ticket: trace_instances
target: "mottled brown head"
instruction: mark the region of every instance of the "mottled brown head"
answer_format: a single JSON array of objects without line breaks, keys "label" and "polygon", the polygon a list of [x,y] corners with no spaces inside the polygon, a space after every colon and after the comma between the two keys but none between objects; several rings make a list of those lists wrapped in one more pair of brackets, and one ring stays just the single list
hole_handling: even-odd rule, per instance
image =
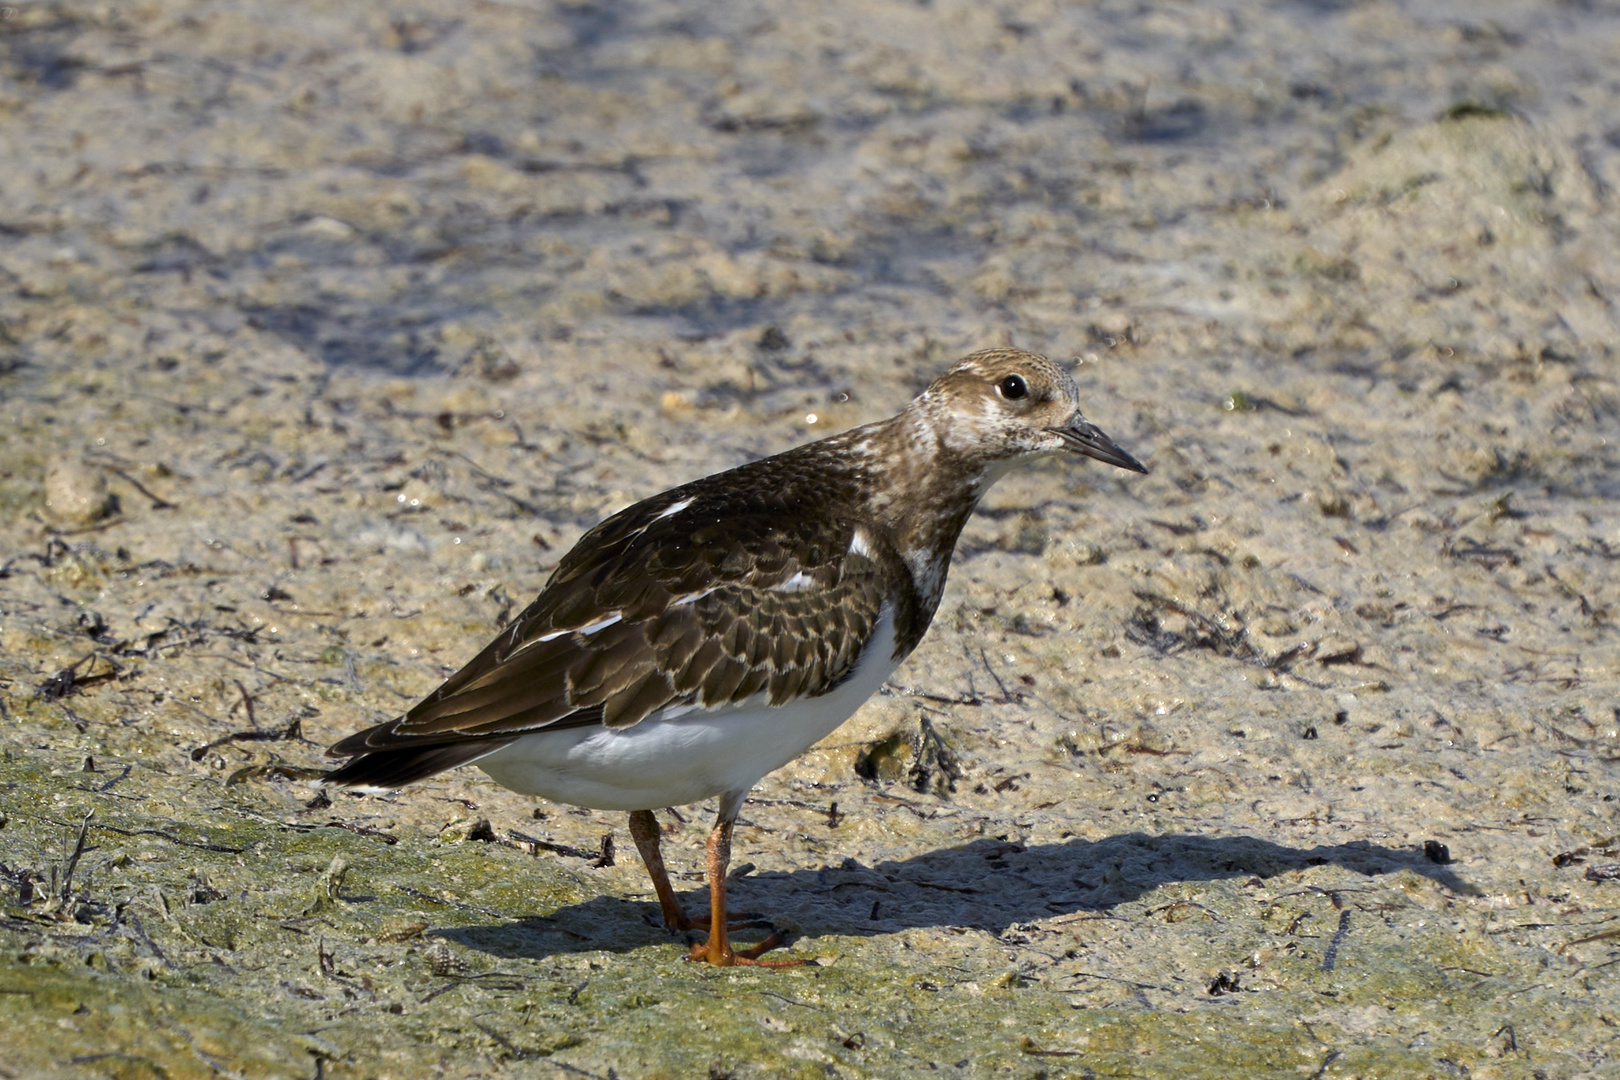
[{"label": "mottled brown head", "polygon": [[994,476],[1020,461],[1063,451],[1075,452],[1134,472],[1148,471],[1080,413],[1078,390],[1069,374],[1043,356],[1015,349],[995,349],[977,352],[957,362],[930,385],[909,409],[922,429],[945,449]]}]

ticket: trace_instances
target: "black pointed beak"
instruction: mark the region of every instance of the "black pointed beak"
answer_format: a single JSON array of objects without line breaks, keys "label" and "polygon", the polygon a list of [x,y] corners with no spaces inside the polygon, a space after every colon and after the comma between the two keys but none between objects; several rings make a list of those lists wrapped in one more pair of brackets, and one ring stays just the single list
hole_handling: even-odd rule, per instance
[{"label": "black pointed beak", "polygon": [[1049,429],[1064,439],[1067,449],[1117,467],[1136,472],[1146,474],[1149,470],[1119,446],[1096,426],[1076,415],[1067,425]]}]

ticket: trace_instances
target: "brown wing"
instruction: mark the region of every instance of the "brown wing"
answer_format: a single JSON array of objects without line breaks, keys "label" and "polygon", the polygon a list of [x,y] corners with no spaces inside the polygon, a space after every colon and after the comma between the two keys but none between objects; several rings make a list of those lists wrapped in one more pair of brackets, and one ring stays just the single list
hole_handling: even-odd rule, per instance
[{"label": "brown wing", "polygon": [[[475,659],[404,716],[346,738],[328,750],[332,756],[372,755],[392,759],[391,781],[375,778],[386,762],[359,758],[330,776],[328,782],[392,786],[470,760],[527,731],[598,723],[625,728],[670,705],[719,706],[765,693],[772,704],[827,692],[848,677],[877,624],[883,605],[905,591],[897,588],[905,566],[885,537],[866,534],[854,552],[855,524],[805,512],[791,487],[766,490],[741,507],[714,495],[713,477],[634,506],[590,531],[563,560],[536,601]],[[431,770],[399,769],[397,756],[462,743]]]}]

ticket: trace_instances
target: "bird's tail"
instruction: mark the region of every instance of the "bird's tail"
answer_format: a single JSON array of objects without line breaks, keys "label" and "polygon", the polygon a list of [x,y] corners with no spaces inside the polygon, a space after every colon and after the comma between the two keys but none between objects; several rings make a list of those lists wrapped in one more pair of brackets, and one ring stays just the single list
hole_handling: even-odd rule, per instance
[{"label": "bird's tail", "polygon": [[510,744],[511,739],[482,739],[416,747],[408,746],[361,753],[317,781],[317,785],[376,791],[392,790],[428,778],[455,767],[473,762]]}]

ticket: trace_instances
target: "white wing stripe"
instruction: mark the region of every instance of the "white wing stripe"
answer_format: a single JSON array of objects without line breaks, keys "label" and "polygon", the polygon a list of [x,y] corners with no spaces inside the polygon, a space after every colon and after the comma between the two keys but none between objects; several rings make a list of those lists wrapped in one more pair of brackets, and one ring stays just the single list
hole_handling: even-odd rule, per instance
[{"label": "white wing stripe", "polygon": [[655,520],[667,518],[679,513],[691,505],[694,501],[694,497],[689,497],[672,504],[656,515]]},{"label": "white wing stripe", "polygon": [[[534,645],[551,641],[569,634],[590,635],[620,622],[622,618],[621,614],[616,613],[601,620],[583,626],[554,630],[524,642],[508,655],[515,655]],[[669,607],[674,608],[691,604],[714,592],[716,587],[679,597],[670,603]]]},{"label": "white wing stripe", "polygon": [[618,613],[599,621],[582,627],[556,630],[540,636],[522,646],[549,641],[568,634],[575,633],[590,635],[619,622],[622,618]]}]

